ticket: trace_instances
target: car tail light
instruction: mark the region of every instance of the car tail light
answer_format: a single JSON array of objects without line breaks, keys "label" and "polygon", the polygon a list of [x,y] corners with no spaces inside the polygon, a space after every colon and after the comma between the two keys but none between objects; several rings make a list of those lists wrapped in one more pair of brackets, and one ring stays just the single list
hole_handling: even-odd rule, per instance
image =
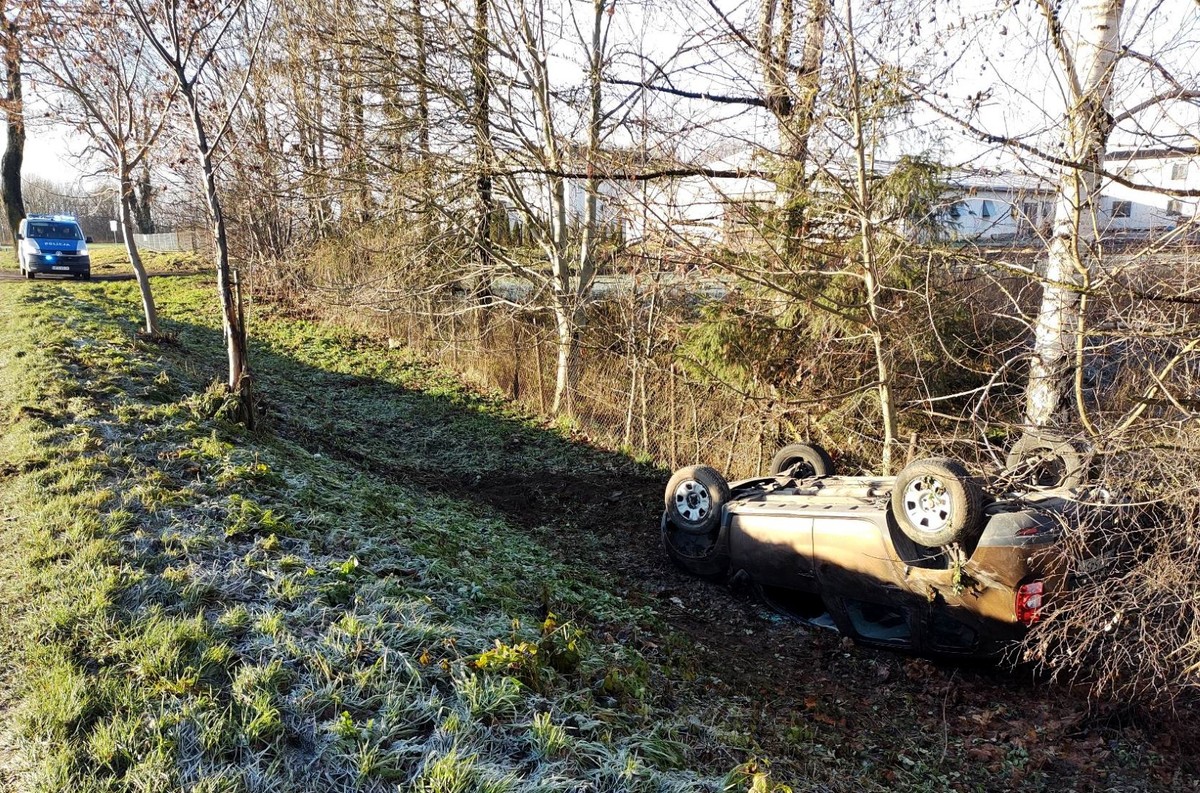
[{"label": "car tail light", "polygon": [[1041,609],[1043,604],[1044,585],[1042,581],[1036,581],[1019,586],[1016,592],[1015,603],[1015,611],[1017,620],[1026,626],[1030,626],[1039,621]]}]

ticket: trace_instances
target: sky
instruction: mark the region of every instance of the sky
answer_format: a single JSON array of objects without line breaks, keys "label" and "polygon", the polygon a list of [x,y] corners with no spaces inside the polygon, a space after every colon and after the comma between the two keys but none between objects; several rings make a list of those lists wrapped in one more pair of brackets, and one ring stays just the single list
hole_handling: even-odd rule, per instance
[{"label": "sky", "polygon": [[[878,18],[878,12],[889,4],[857,0],[855,26],[866,52],[893,63],[922,67],[937,75],[930,87],[946,96],[936,100],[941,107],[995,133],[1022,136],[1042,146],[1054,147],[1058,132],[1055,126],[1062,114],[1064,90],[1045,39],[1045,25],[1029,0],[1004,9],[990,0],[965,0],[951,4],[914,0],[904,5],[901,24]],[[759,81],[753,61],[716,42],[728,37],[717,11],[739,24],[752,23],[759,0],[616,0],[612,19],[613,65],[634,79],[648,67],[635,54],[649,53],[653,61],[677,72],[677,87],[739,94],[754,93]],[[1200,76],[1200,12],[1193,0],[1126,0],[1125,43],[1139,52],[1160,55],[1165,66],[1194,81]],[[909,117],[905,128],[886,143],[881,156],[894,157],[927,146],[948,164],[1013,169],[1035,169],[1037,165],[964,136],[926,110]],[[680,131],[707,126],[728,137],[769,145],[772,125],[763,112],[746,113],[736,106],[679,102],[657,96],[651,104]],[[33,110],[27,143],[24,172],[62,183],[75,183],[83,174],[75,154],[83,149],[83,141],[61,127],[53,128]],[[1156,88],[1148,78],[1126,79],[1117,107]],[[1177,114],[1175,125],[1153,118],[1148,125],[1159,132],[1200,121],[1195,112]],[[568,81],[577,57],[566,44],[558,68]],[[1071,32],[1079,22],[1070,0],[1064,4],[1063,22]],[[1119,130],[1112,145],[1127,145],[1134,138]],[[1148,74],[1150,70],[1134,62],[1129,73]],[[968,99],[981,91],[974,110],[967,110]],[[844,14],[848,6],[834,2],[834,14]],[[563,25],[564,40],[573,37],[572,25]],[[846,19],[840,16],[834,28],[846,29]]]}]

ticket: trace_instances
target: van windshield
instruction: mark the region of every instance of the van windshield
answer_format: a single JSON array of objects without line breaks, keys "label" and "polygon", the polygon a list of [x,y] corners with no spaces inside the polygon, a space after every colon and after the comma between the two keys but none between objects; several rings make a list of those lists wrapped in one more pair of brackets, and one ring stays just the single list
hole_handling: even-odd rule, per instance
[{"label": "van windshield", "polygon": [[28,222],[26,236],[33,239],[82,240],[83,236],[78,226],[73,223],[36,221],[38,222]]}]

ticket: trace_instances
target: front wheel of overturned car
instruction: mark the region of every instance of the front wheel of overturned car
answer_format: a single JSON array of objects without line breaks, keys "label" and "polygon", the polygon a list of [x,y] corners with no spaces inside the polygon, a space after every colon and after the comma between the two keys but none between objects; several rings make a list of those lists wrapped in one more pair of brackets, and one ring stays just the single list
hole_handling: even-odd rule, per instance
[{"label": "front wheel of overturned car", "polygon": [[669,481],[664,494],[665,510],[662,520],[662,537],[664,546],[673,561],[692,574],[707,577],[715,577],[726,573],[729,563],[728,540],[723,518],[723,507],[730,501],[731,495],[727,480],[716,470],[708,466],[690,466],[677,471]]},{"label": "front wheel of overturned car", "polygon": [[977,538],[982,526],[982,491],[961,464],[953,460],[942,458],[930,458],[915,461],[904,467],[896,477],[891,496],[891,504],[894,517],[905,535],[914,542],[925,547],[936,547],[968,542]]},{"label": "front wheel of overturned car", "polygon": [[773,456],[768,472],[773,476],[781,474],[795,467],[794,476],[798,478],[821,477],[833,475],[834,471],[832,459],[826,450],[815,444],[802,444],[797,443],[784,446]]}]

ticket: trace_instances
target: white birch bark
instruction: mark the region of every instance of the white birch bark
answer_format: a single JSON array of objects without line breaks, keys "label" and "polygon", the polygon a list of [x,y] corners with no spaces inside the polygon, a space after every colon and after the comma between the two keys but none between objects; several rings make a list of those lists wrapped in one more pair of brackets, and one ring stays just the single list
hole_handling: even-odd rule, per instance
[{"label": "white birch bark", "polygon": [[1064,132],[1064,157],[1074,165],[1061,168],[1053,231],[1049,247],[1041,307],[1037,317],[1026,399],[1026,420],[1032,427],[1051,425],[1069,388],[1072,365],[1081,331],[1080,296],[1087,277],[1097,237],[1096,200],[1100,186],[1097,174],[1102,164],[1112,123],[1110,109],[1113,86],[1113,74],[1120,52],[1119,28],[1124,8],[1124,0],[1084,0],[1081,6],[1081,35],[1072,49],[1066,42],[1054,4],[1039,0],[1070,89]]}]

